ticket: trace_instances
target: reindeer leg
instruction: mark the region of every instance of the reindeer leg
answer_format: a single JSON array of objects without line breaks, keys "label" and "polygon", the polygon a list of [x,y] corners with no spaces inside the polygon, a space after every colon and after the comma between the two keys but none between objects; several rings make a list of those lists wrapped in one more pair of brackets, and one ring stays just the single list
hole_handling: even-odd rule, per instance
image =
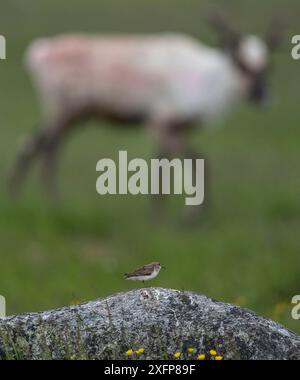
[{"label": "reindeer leg", "polygon": [[58,185],[57,180],[57,169],[58,151],[60,140],[60,136],[59,135],[55,136],[51,136],[47,142],[44,150],[41,157],[42,161],[41,165],[41,181],[46,193],[51,201],[56,202],[59,197]]},{"label": "reindeer leg", "polygon": [[21,190],[29,171],[31,165],[36,159],[41,158],[42,160],[42,180],[49,197],[54,200],[57,196],[57,191],[55,181],[55,173],[58,148],[63,136],[63,132],[68,123],[65,122],[58,123],[55,123],[56,127],[54,127],[54,124],[37,132],[22,145],[19,151],[9,182],[9,190],[12,195],[17,195]]},{"label": "reindeer leg", "polygon": [[51,128],[49,128],[46,141],[41,156],[41,181],[46,193],[51,201],[57,202],[59,196],[58,184],[57,177],[57,173],[58,157],[61,145],[66,135],[69,131],[72,126],[72,118],[65,118],[60,122],[56,123],[56,125]]},{"label": "reindeer leg", "polygon": [[[181,157],[183,151],[185,146],[182,131],[176,129],[176,126],[171,123],[151,124],[149,129],[154,136],[160,146],[160,152],[157,158],[160,159],[165,158],[171,160],[174,158]],[[151,205],[153,217],[155,221],[161,221],[162,212],[166,203],[167,195],[162,194],[162,184],[164,179],[162,177],[162,172],[160,171],[158,176],[159,184],[159,194],[152,195],[152,200]]]},{"label": "reindeer leg", "polygon": [[[196,159],[202,159],[205,157],[198,154],[186,145],[184,131],[188,130],[191,125],[184,123],[183,124],[169,123],[161,124],[157,123],[149,126],[151,131],[161,147],[161,152],[160,157],[171,159],[176,158],[187,159],[189,158],[193,160],[193,174],[195,177],[196,171]],[[185,206],[184,211],[184,224],[196,224],[203,213],[204,208],[207,206],[207,190],[209,186],[208,184],[209,178],[208,179],[207,161],[205,161],[205,203],[198,206]],[[160,209],[166,196],[163,197],[161,193],[157,196],[153,196],[153,209],[157,214]],[[160,177],[160,183],[162,182],[161,175]]]},{"label": "reindeer leg", "polygon": [[43,149],[46,139],[46,130],[43,129],[37,132],[32,136],[21,146],[17,155],[17,158],[14,164],[12,172],[10,176],[8,186],[10,194],[16,196],[21,190],[26,178],[28,174],[29,169],[33,162]]},{"label": "reindeer leg", "polygon": [[[184,206],[184,224],[190,225],[192,224],[196,224],[200,221],[202,221],[203,212],[207,210],[209,194],[208,195],[209,185],[209,171],[207,168],[207,160],[205,160],[204,178],[205,192],[205,200],[203,204],[195,206]],[[206,159],[203,155],[196,152],[190,148],[186,150],[184,158],[191,159],[193,160],[193,176],[197,175],[196,170],[197,170],[196,163],[196,159]]]},{"label": "reindeer leg", "polygon": [[[165,208],[167,196],[168,195],[162,194],[162,183],[163,179],[162,176],[162,172],[160,169],[158,177],[159,185],[159,194],[152,194],[151,197],[151,212],[152,218],[155,223],[158,222],[162,221],[162,216]],[[157,156],[156,154],[156,158],[160,160],[164,158],[168,158],[167,154],[161,151]]]}]

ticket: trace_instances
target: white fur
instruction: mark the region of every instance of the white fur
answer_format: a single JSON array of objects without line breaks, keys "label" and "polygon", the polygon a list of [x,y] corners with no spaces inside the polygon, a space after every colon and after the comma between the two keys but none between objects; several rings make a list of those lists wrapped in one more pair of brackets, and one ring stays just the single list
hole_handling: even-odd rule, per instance
[{"label": "white fur", "polygon": [[[220,50],[208,47],[189,37],[177,34],[129,37],[121,36],[102,37],[83,35],[67,35],[49,39],[42,39],[34,42],[28,50],[26,62],[31,72],[41,98],[46,120],[49,124],[53,124],[63,116],[66,110],[79,109],[92,104],[111,111],[126,114],[146,114],[149,120],[161,125],[172,121],[189,119],[209,121],[221,116],[236,103],[246,95],[246,83],[228,56]],[[244,60],[248,60],[252,66],[262,65],[266,58],[262,43],[259,39],[252,37],[242,42],[241,53]]]},{"label": "white fur", "polygon": [[255,36],[251,35],[243,38],[240,44],[239,53],[241,60],[246,63],[248,67],[255,71],[261,70],[265,65],[267,61],[268,57],[268,49],[266,45],[262,40]]},{"label": "white fur", "polygon": [[136,276],[127,278],[127,280],[133,280],[142,281],[146,281],[152,279],[156,277],[160,271],[160,269],[158,270],[154,270],[152,274],[148,276]]}]

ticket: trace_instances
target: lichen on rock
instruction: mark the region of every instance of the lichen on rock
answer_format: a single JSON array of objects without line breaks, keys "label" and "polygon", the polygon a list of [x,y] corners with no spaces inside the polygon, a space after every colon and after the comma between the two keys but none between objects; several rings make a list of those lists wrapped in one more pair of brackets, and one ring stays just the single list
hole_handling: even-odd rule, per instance
[{"label": "lichen on rock", "polygon": [[120,293],[104,299],[51,311],[23,314],[0,319],[0,358],[8,359],[125,359],[127,350],[142,348],[138,352],[142,353],[144,359],[173,359],[174,352],[187,352],[192,346],[196,357],[200,354],[208,356],[211,349],[217,350],[219,357],[226,359],[300,359],[300,337],[274,322],[263,318],[248,310],[229,304],[219,302],[202,295],[192,292],[158,288],[143,288],[124,293]]}]

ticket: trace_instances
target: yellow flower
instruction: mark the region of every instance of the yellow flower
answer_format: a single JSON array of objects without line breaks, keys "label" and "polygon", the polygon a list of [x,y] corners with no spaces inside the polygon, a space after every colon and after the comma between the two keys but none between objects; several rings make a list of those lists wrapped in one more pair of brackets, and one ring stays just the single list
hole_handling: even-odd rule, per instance
[{"label": "yellow flower", "polygon": [[128,349],[130,350],[126,351],[126,355],[130,356],[131,355],[133,354],[133,350],[132,349]]},{"label": "yellow flower", "polygon": [[212,350],[209,351],[212,356],[216,356],[217,354],[217,352],[216,351],[212,349]]},{"label": "yellow flower", "polygon": [[223,360],[223,357],[219,355],[220,356],[215,356],[215,360],[219,360],[217,361]]},{"label": "yellow flower", "polygon": [[139,354],[137,355],[142,354],[143,354],[144,350],[144,348],[140,348],[136,350],[136,354]]},{"label": "yellow flower", "polygon": [[187,350],[187,352],[191,354],[195,352],[195,349],[193,347],[189,347]]},{"label": "yellow flower", "polygon": [[197,358],[199,359],[197,360],[205,360],[205,356],[206,358],[205,354],[199,354]]},{"label": "yellow flower", "polygon": [[70,301],[70,306],[77,305],[78,305],[83,302],[77,299],[74,299]]},{"label": "yellow flower", "polygon": [[181,353],[177,351],[177,352],[174,353],[174,356],[176,359],[180,358],[181,354]]},{"label": "yellow flower", "polygon": [[238,296],[234,301],[233,303],[239,306],[245,306],[247,303],[247,298],[243,296]]}]

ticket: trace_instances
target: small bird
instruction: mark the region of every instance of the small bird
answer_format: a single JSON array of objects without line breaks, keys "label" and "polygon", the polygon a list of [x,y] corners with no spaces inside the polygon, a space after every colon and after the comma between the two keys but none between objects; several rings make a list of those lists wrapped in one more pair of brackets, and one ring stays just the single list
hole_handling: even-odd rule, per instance
[{"label": "small bird", "polygon": [[155,278],[163,267],[164,270],[166,268],[159,263],[160,262],[153,262],[135,270],[134,272],[124,274],[125,279],[130,280],[135,280],[144,282],[145,281]]}]

